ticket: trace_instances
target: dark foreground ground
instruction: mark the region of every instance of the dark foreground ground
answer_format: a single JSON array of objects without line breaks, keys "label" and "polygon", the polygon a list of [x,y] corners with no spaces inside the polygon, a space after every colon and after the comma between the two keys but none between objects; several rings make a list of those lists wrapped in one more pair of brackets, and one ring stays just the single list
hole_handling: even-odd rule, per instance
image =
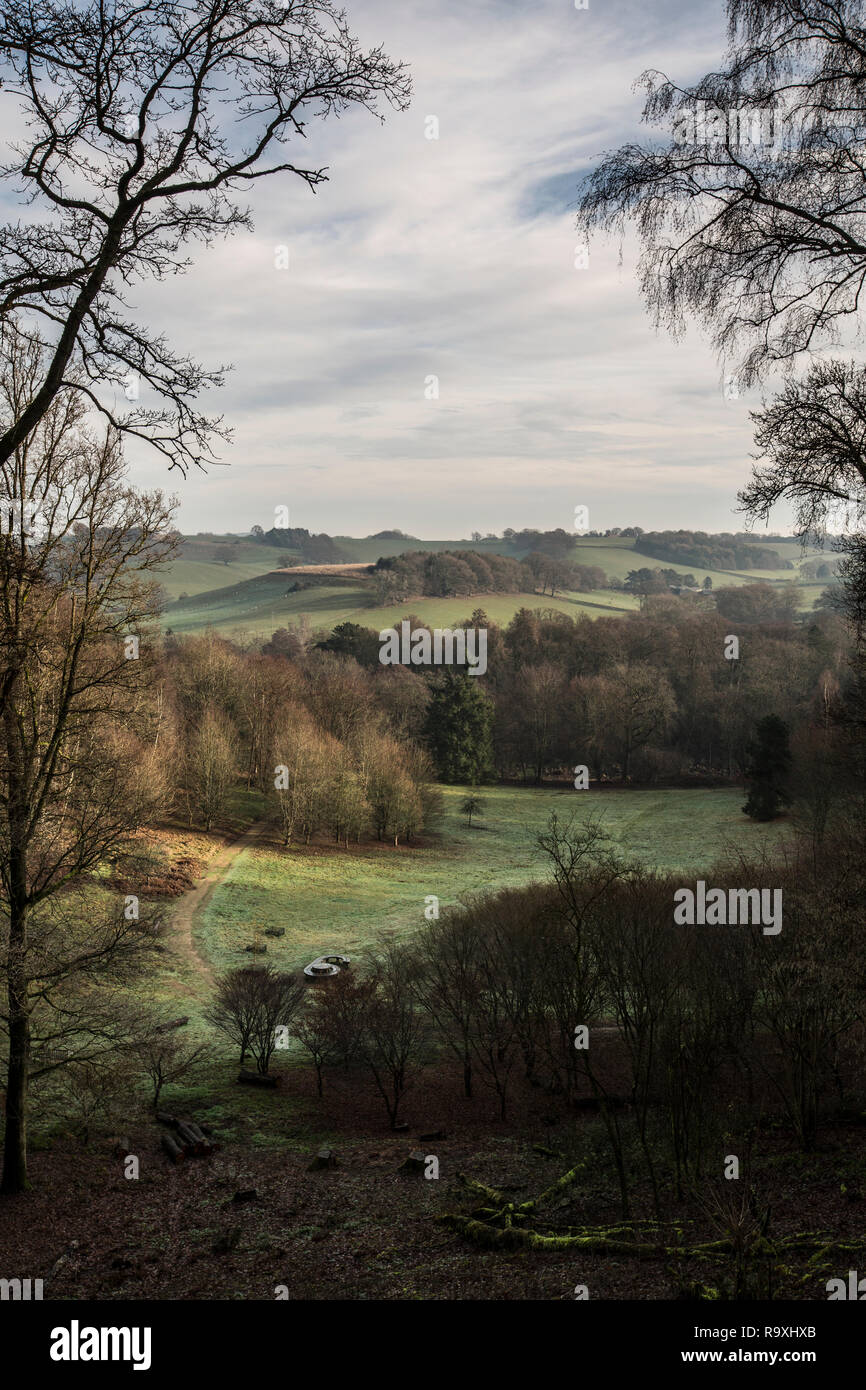
[{"label": "dark foreground ground", "polygon": [[[548,1212],[539,1229],[619,1226],[617,1191],[599,1116],[566,1114],[562,1102],[517,1084],[507,1123],[500,1122],[488,1091],[467,1102],[449,1066],[426,1075],[406,1100],[407,1133],[390,1133],[382,1105],[364,1077],[329,1075],[320,1101],[309,1069],[291,1066],[278,1092],[262,1094],[227,1080],[163,1102],[166,1108],[212,1127],[223,1148],[216,1154],[173,1167],[160,1151],[161,1128],[143,1109],[122,1131],[140,1162],[140,1178],[127,1179],[107,1132],[85,1144],[60,1131],[32,1155],[32,1192],[0,1200],[0,1276],[43,1278],[45,1299],[274,1299],[281,1284],[292,1299],[569,1300],[585,1284],[592,1299],[679,1299],[730,1293],[734,1258],[627,1256],[582,1250],[491,1250],[478,1247],[437,1219],[447,1212],[470,1213],[480,1200],[460,1180],[461,1173],[521,1202],[540,1193],[578,1161],[586,1163],[580,1177]],[[866,1270],[866,1117],[849,1115],[823,1126],[816,1151],[801,1155],[779,1120],[763,1122],[749,1164],[749,1178],[769,1212],[769,1242],[807,1232],[826,1232],[827,1244],[773,1260],[774,1297],[827,1300],[826,1281],[857,1265],[850,1246],[864,1241],[859,1265]],[[676,1201],[670,1174],[662,1173],[667,1241],[693,1244],[719,1239],[719,1228],[690,1200]],[[397,1171],[412,1149],[439,1158],[439,1180]],[[321,1144],[332,1144],[339,1166],[329,1171],[308,1171]],[[651,1217],[649,1191],[635,1185],[635,1218]],[[419,1142],[419,1134],[444,1128],[447,1137]]]}]

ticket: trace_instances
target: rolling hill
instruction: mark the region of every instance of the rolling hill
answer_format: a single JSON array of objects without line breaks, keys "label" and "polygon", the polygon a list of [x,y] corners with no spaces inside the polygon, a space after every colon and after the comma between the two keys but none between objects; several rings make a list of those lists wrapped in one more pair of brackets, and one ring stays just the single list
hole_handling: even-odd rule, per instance
[{"label": "rolling hill", "polygon": [[[246,537],[185,536],[181,554],[162,579],[172,599],[163,617],[164,626],[177,634],[212,629],[226,636],[265,637],[279,627],[300,627],[308,631],[328,630],[347,619],[377,630],[393,626],[410,613],[437,626],[454,625],[480,607],[498,624],[506,624],[520,607],[549,608],[574,615],[585,613],[591,617],[636,611],[640,601],[619,590],[596,590],[590,593],[566,592],[553,599],[531,592],[479,595],[460,598],[418,598],[381,606],[369,580],[357,571],[340,574],[326,567],[296,575],[280,572],[287,565],[303,563],[299,554]],[[756,536],[755,544],[768,544],[794,563],[795,570],[702,571],[684,564],[664,562],[635,552],[632,537],[583,537],[576,540],[568,557],[572,563],[599,566],[611,578],[623,580],[631,569],[663,565],[682,574],[693,573],[700,584],[708,573],[715,587],[758,582],[797,583],[803,612],[809,610],[826,585],[798,580],[799,565],[821,553],[814,549],[804,553],[795,539],[768,542]],[[384,539],[335,537],[335,542],[348,561],[372,563],[381,556],[406,552],[468,549],[518,556],[523,553],[504,540],[450,540],[424,541],[406,537]],[[227,564],[218,557],[232,555]]]}]

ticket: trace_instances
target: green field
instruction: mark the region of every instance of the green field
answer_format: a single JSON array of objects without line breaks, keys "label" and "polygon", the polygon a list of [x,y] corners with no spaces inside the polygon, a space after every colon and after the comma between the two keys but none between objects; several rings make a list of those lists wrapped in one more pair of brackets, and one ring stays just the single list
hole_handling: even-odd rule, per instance
[{"label": "green field", "polygon": [[210,628],[225,635],[269,636],[278,627],[298,626],[304,618],[309,628],[330,630],[340,622],[350,620],[377,630],[396,625],[411,613],[436,626],[448,626],[469,617],[475,608],[482,608],[491,620],[505,626],[520,608],[551,608],[576,616],[583,611],[594,617],[606,612],[625,613],[638,610],[639,601],[631,595],[600,590],[586,595],[571,593],[551,598],[532,593],[501,595],[480,595],[469,598],[417,598],[384,607],[370,605],[371,591],[356,584],[323,583],[296,593],[286,592],[291,576],[267,575],[204,594],[167,608],[163,624],[179,634]]},{"label": "green field", "polygon": [[803,552],[797,540],[768,541],[756,536],[753,543],[764,545],[777,551],[781,560],[790,560],[796,569],[727,571],[706,568],[643,555],[635,550],[633,538],[599,538],[585,537],[576,542],[569,557],[572,563],[597,564],[611,577],[624,579],[630,570],[643,567],[650,568],[661,567],[673,569],[682,574],[692,573],[700,584],[708,574],[716,587],[740,583],[752,583],[760,579],[776,582],[797,582],[800,565],[808,560],[828,557],[813,547]]},{"label": "green field", "polygon": [[[707,870],[729,844],[756,851],[768,839],[775,841],[785,833],[784,821],[770,828],[757,826],[741,813],[742,791],[735,789],[602,790],[486,788],[483,792],[486,805],[478,826],[468,830],[458,808],[466,789],[443,787],[445,812],[434,836],[421,848],[375,844],[350,852],[326,845],[284,850],[274,844],[242,851],[196,922],[195,943],[200,955],[219,971],[250,961],[243,948],[257,939],[266,941],[270,963],[293,969],[330,950],[355,955],[384,932],[403,933],[424,927],[425,898],[435,894],[444,908],[480,891],[520,885],[547,876],[546,862],[534,843],[552,811],[567,819],[573,812],[598,814],[622,855],[665,870],[682,869],[685,875]],[[285,927],[285,937],[263,939],[260,934],[268,926]]]},{"label": "green field", "polygon": [[[183,594],[194,596],[269,573],[281,565],[286,554],[294,554],[288,548],[251,540],[248,536],[184,536],[180,555],[165,571],[162,580],[172,600]],[[490,550],[504,554],[514,554],[512,547],[505,541],[473,542],[465,540],[416,541],[406,540],[375,540],[368,538],[334,537],[335,544],[348,560],[374,563],[379,557],[396,555],[409,550],[436,551],[471,548],[483,553]],[[231,541],[237,556],[227,564],[215,557],[221,541]],[[294,553],[295,563],[303,563],[302,555]]]},{"label": "green field", "polygon": [[[327,630],[348,619],[377,630],[393,626],[411,612],[434,626],[451,626],[469,617],[480,606],[492,621],[505,626],[520,607],[550,608],[575,616],[584,613],[593,618],[605,613],[627,613],[639,609],[639,599],[619,591],[567,592],[552,599],[535,593],[499,594],[447,599],[417,598],[384,607],[377,605],[370,582],[357,576],[308,578],[309,587],[289,593],[296,578],[273,572],[285,557],[285,550],[241,538],[237,542],[237,559],[226,565],[212,558],[220,538],[186,537],[182,556],[166,571],[162,582],[175,601],[182,592],[189,596],[166,607],[164,626],[180,634],[211,628],[227,637],[266,638],[278,627],[306,627],[309,631]],[[667,566],[682,574],[693,573],[700,584],[708,573],[715,587],[753,583],[763,579],[776,583],[797,582],[803,611],[810,611],[826,585],[798,580],[799,565],[819,552],[802,553],[796,541],[771,542],[782,556],[794,560],[798,570],[726,572],[673,564]],[[577,540],[569,557],[574,563],[599,565],[609,577],[623,580],[632,568],[655,568],[667,562],[635,553],[633,538],[585,538]],[[375,540],[338,537],[335,542],[352,559],[371,562],[380,556],[411,550],[473,549],[510,553],[507,542]]]},{"label": "green field", "polygon": [[573,563],[588,565],[599,565],[609,577],[624,580],[629,572],[636,569],[663,567],[675,570],[684,575],[692,572],[698,582],[702,583],[705,575],[709,575],[715,587],[749,581],[722,570],[709,570],[643,555],[634,551],[634,541],[630,538],[584,538],[576,542],[568,558]]},{"label": "green field", "polygon": [[237,558],[226,564],[214,557],[221,539],[235,539],[218,537],[184,537],[180,556],[161,574],[161,581],[172,599],[177,599],[181,594],[196,595],[268,573],[281,564],[287,549],[251,541],[247,538],[238,538],[236,542]]}]

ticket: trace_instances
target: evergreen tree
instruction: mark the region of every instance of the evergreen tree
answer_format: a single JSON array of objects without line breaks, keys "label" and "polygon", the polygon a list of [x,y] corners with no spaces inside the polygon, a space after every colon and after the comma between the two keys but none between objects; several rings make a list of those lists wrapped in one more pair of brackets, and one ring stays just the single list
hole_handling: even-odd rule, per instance
[{"label": "evergreen tree", "polygon": [[788,787],[791,761],[788,725],[776,715],[768,715],[757,722],[755,738],[749,744],[749,763],[746,774],[749,790],[747,801],[742,810],[755,820],[768,821],[778,816],[782,807],[791,803]]},{"label": "evergreen tree", "polygon": [[493,706],[478,684],[478,679],[463,671],[446,670],[431,683],[431,698],[427,713],[426,738],[440,778],[445,782],[471,784],[480,782],[490,775],[492,764],[492,738]]},{"label": "evergreen tree", "polygon": [[475,789],[462,800],[460,812],[468,818],[468,828],[471,829],[473,815],[478,815],[482,813],[485,808],[486,804],[485,800],[477,794]]},{"label": "evergreen tree", "polygon": [[316,644],[318,650],[354,658],[359,664],[375,670],[379,668],[379,656],[380,646],[378,632],[350,621],[346,621],[335,626],[328,638]]}]

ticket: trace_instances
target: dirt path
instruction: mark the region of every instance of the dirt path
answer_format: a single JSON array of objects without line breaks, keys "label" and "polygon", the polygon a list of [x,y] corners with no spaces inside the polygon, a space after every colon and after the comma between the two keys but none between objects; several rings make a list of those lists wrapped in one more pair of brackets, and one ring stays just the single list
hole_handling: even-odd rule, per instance
[{"label": "dirt path", "polygon": [[200,954],[195,945],[194,930],[197,918],[208,902],[214,890],[224,879],[227,871],[241,852],[261,842],[268,830],[273,828],[270,820],[260,820],[218,851],[210,861],[206,874],[178,900],[170,915],[171,943],[210,989],[215,984],[215,975],[209,962]]}]

